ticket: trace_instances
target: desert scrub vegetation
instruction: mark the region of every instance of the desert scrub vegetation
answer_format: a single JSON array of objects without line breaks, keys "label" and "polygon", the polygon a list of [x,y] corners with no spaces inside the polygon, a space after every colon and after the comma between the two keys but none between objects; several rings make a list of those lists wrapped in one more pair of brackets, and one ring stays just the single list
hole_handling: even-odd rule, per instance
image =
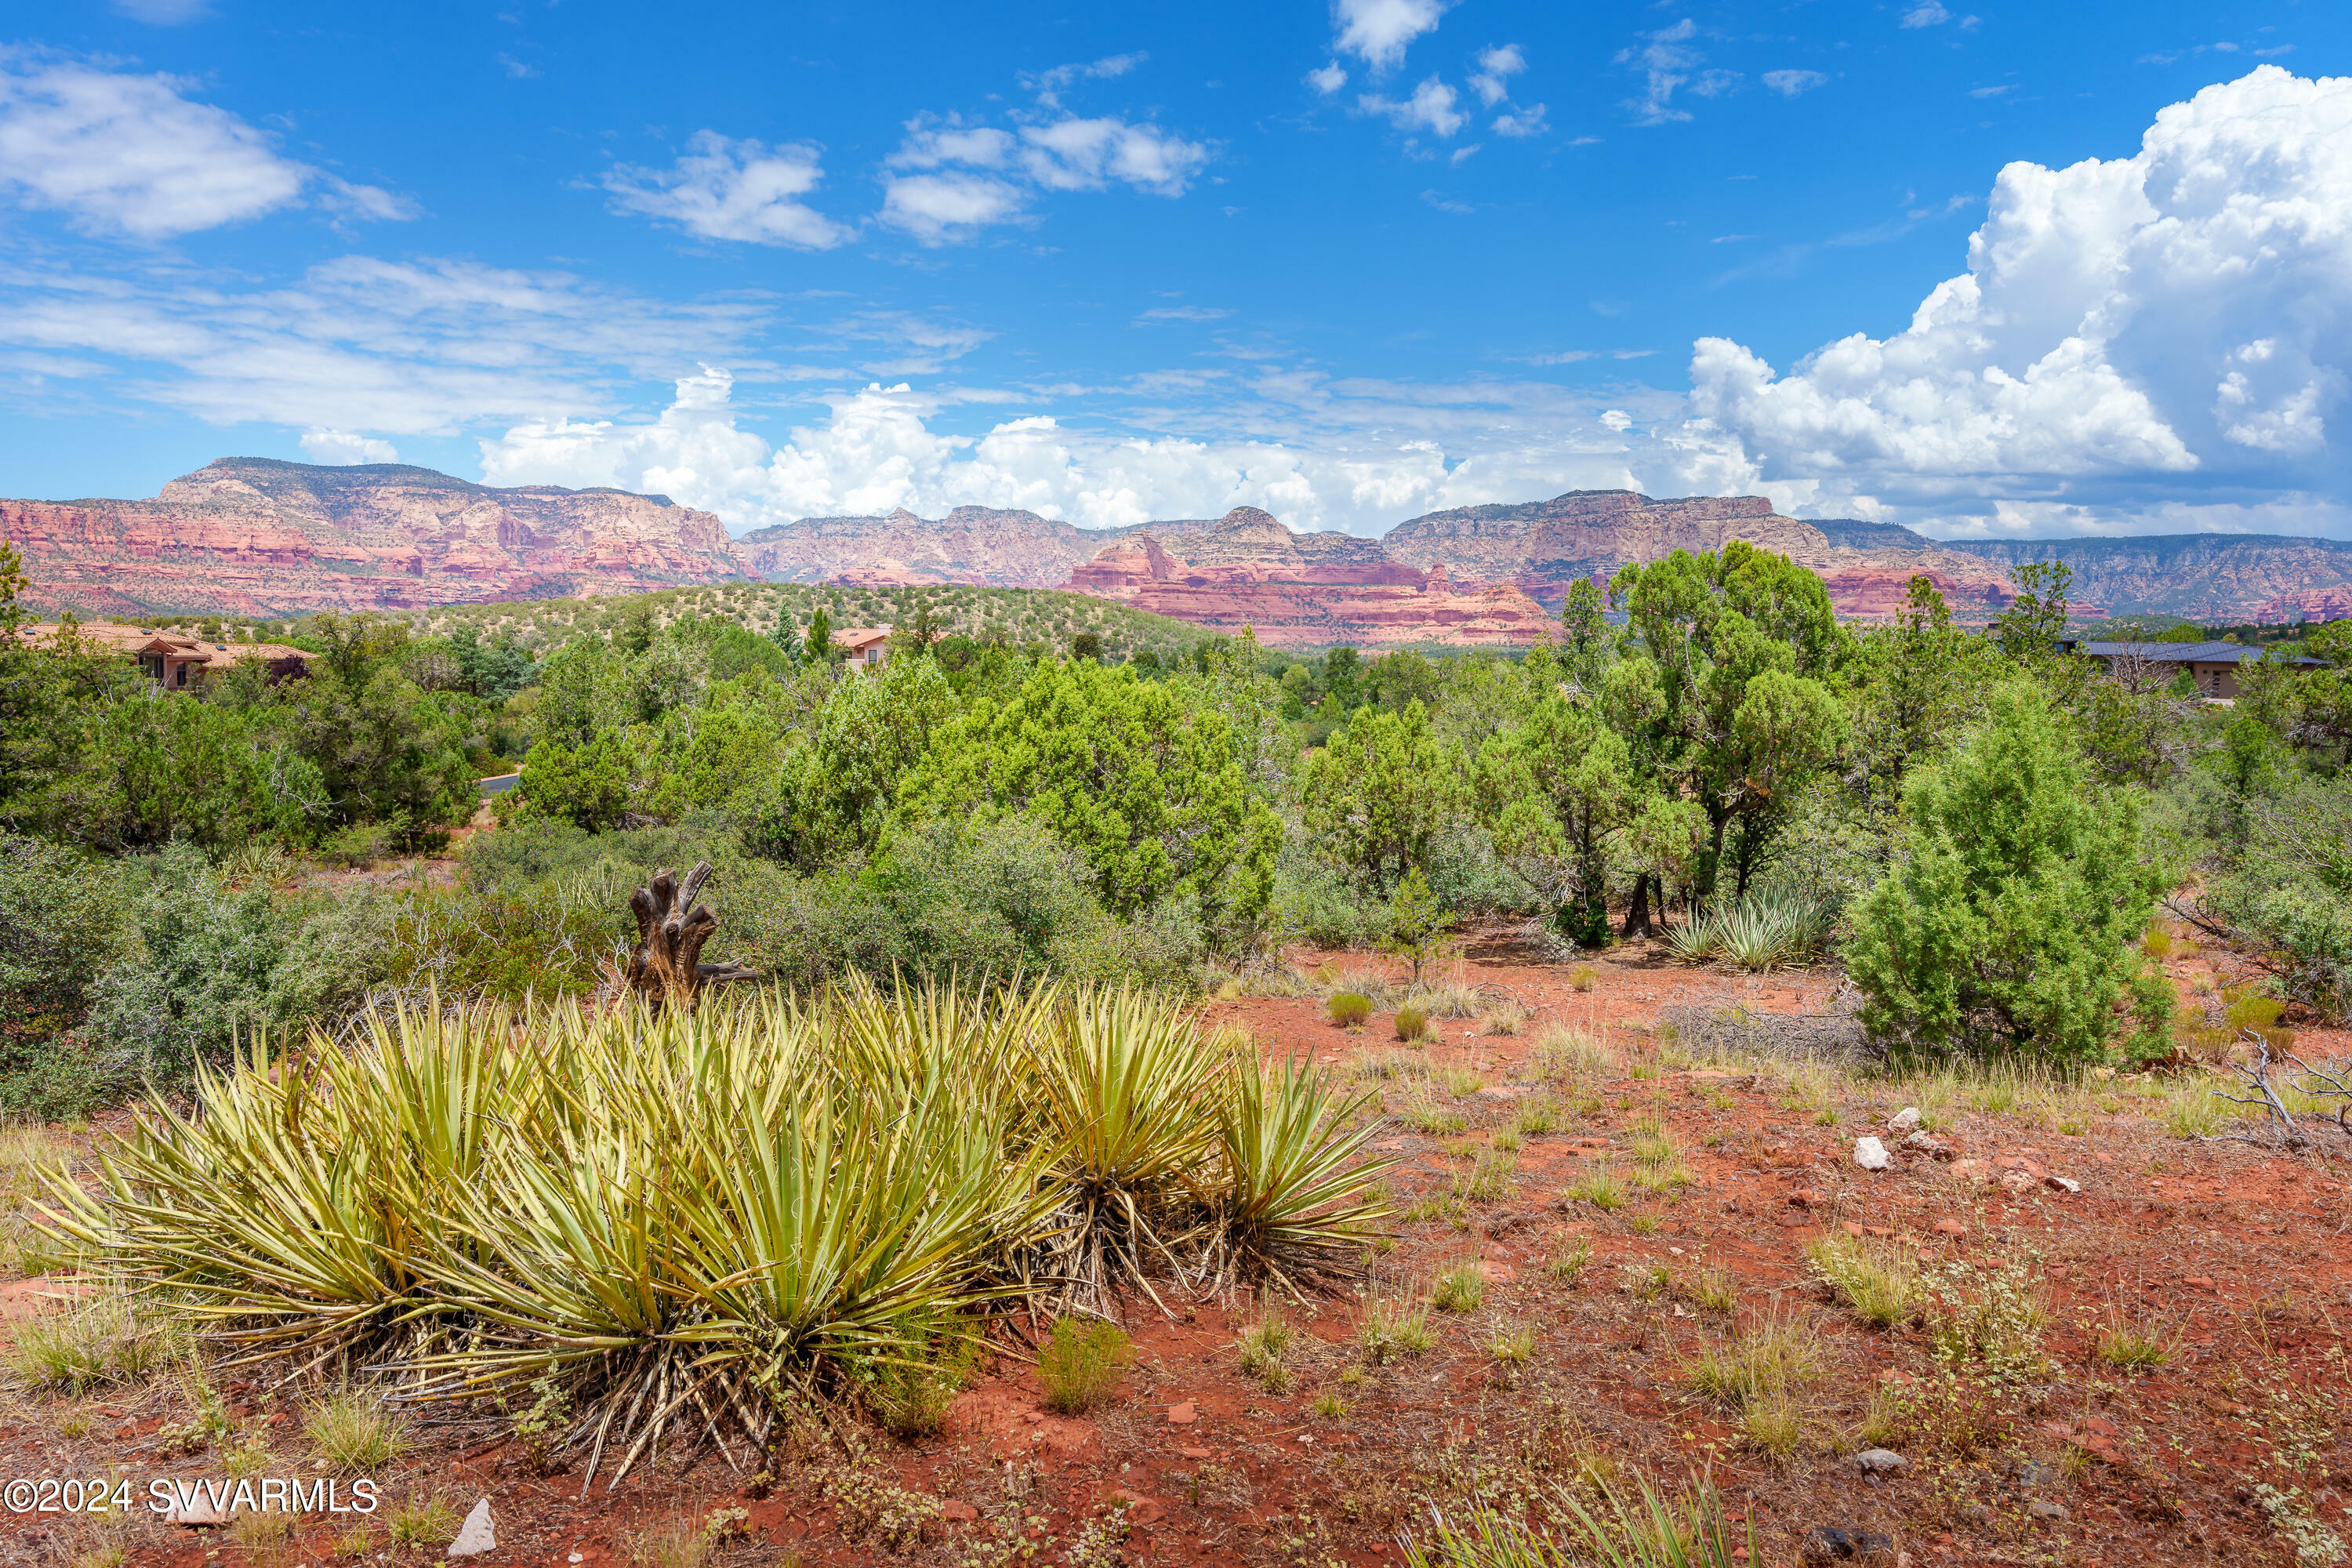
[{"label": "desert scrub vegetation", "polygon": [[1127,1334],[1115,1323],[1065,1315],[1055,1321],[1046,1342],[1039,1348],[1037,1366],[1049,1407],[1063,1415],[1080,1415],[1107,1401],[1133,1355]]},{"label": "desert scrub vegetation", "polygon": [[[408,1397],[555,1402],[577,1415],[546,1447],[620,1477],[682,1415],[650,1394],[695,1366],[723,1420],[710,1429],[747,1457],[799,1402],[864,1398],[888,1367],[933,1364],[985,1338],[992,1312],[1022,1301],[1083,1310],[1116,1289],[1292,1291],[1356,1272],[1381,1215],[1386,1163],[1364,1154],[1381,1122],[1306,1065],[1263,1068],[1225,1037],[1203,1037],[1178,1001],[1131,990],[856,984],[795,1000],[777,994],[707,1001],[698,1013],[440,1005],[373,1010],[347,1046],[314,1036],[298,1054],[257,1037],[229,1071],[200,1077],[193,1114],[156,1099],[104,1147],[103,1178],[91,1189],[53,1181],[57,1228],[97,1252],[113,1278],[183,1299],[180,1317],[250,1352],[352,1364]],[[60,1381],[118,1376],[124,1351],[77,1342],[49,1355]],[[134,1309],[92,1303],[73,1321]]]},{"label": "desert scrub vegetation", "polygon": [[1895,1246],[1834,1233],[1809,1242],[1804,1251],[1810,1266],[1835,1298],[1864,1322],[1877,1328],[1890,1328],[1911,1318],[1926,1298],[1916,1265]]}]

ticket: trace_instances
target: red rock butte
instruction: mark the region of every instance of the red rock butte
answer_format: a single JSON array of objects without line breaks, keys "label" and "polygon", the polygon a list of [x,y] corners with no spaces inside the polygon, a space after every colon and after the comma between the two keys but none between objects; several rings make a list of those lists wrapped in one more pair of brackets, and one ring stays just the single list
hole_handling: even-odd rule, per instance
[{"label": "red rock butte", "polygon": [[2352,542],[2245,534],[1935,542],[1895,524],[1782,517],[1762,497],[1652,498],[1627,490],[1575,491],[1543,501],[1453,508],[1406,520],[1377,540],[1336,532],[1296,533],[1262,510],[1088,531],[1026,510],[961,507],[935,521],[902,510],[885,516],[808,518],[730,538],[720,518],[661,498],[610,489],[491,488],[409,466],[323,467],[232,457],[166,485],[153,500],[0,500],[0,530],[26,556],[31,607],[136,622],[159,613],[220,613],[272,617],[330,610],[421,608],[442,604],[637,592],[730,580],[1078,589],[1206,626],[1256,628],[1262,641],[1285,646],[1515,645],[1546,635],[1570,584],[1681,550],[1718,550],[1736,538],[1786,555],[1822,575],[1842,616],[1866,622],[1892,617],[1915,574],[1929,576],[1962,622],[1983,623],[2011,602],[2011,572],[2030,560],[2062,560],[2073,569],[2076,614],[2164,612],[2215,623],[2342,616],[2352,603]]},{"label": "red rock butte", "polygon": [[328,610],[420,608],[453,603],[635,592],[740,575],[724,524],[716,516],[630,491],[538,487],[492,489],[406,465],[320,467],[254,458],[226,458],[165,485],[155,500],[0,501],[0,532],[20,548],[32,585],[26,598],[38,608],[133,618],[159,610],[276,616]]}]

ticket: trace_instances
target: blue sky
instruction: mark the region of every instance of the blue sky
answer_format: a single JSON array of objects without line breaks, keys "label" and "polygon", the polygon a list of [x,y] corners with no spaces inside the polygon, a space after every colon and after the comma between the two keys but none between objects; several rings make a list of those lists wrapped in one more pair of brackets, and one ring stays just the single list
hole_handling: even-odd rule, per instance
[{"label": "blue sky", "polygon": [[141,495],[221,454],[414,462],[493,482],[612,483],[667,492],[744,528],[798,516],[989,503],[1104,524],[1263,505],[1295,524],[1372,531],[1433,507],[1627,484],[1658,494],[1765,492],[1801,514],[1875,516],[1950,534],[2240,529],[2350,534],[2352,89],[2352,14],[2321,4],[1511,5],[1482,0],[1148,7],[946,5],[647,7],[587,3],[319,8],[237,0],[54,6],[0,43],[0,494]]}]

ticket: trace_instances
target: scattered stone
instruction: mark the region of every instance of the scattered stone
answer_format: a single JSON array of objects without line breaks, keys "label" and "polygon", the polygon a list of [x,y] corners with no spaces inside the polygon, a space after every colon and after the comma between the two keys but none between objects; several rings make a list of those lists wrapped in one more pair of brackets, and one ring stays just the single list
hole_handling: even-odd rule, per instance
[{"label": "scattered stone", "polygon": [[1809,1188],[1801,1188],[1790,1194],[1789,1204],[1798,1209],[1809,1209],[1826,1206],[1829,1201],[1826,1195],[1817,1190]]},{"label": "scattered stone", "polygon": [[2074,1180],[2053,1174],[2043,1176],[2043,1184],[2053,1190],[2071,1194],[2079,1194],[2081,1190],[2080,1184]]},{"label": "scattered stone", "polygon": [[1951,1216],[1944,1216],[1936,1220],[1931,1228],[1938,1234],[1954,1237],[1965,1237],[1968,1233],[1968,1228],[1964,1222]]},{"label": "scattered stone", "polygon": [[229,1515],[213,1503],[202,1487],[194,1488],[194,1496],[185,1504],[173,1507],[165,1516],[167,1522],[191,1529],[216,1528],[230,1523]]},{"label": "scattered stone", "polygon": [[1958,1160],[1951,1165],[1951,1173],[1954,1178],[1979,1183],[1990,1183],[1992,1179],[1990,1168],[1987,1162],[1979,1159]]},{"label": "scattered stone", "polygon": [[1855,1163],[1864,1169],[1877,1171],[1888,1169],[1892,1163],[1892,1157],[1884,1143],[1875,1136],[1863,1136],[1856,1140],[1853,1152]]},{"label": "scattered stone", "polygon": [[1956,1152],[1952,1145],[1942,1139],[1923,1130],[1911,1131],[1903,1141],[1903,1146],[1925,1154],[1938,1161],[1949,1161],[1955,1158]]},{"label": "scattered stone", "polygon": [[1205,1460],[1212,1458],[1212,1450],[1204,1447],[1186,1446],[1180,1448],[1181,1455],[1186,1458],[1197,1460]]},{"label": "scattered stone", "polygon": [[1181,1426],[1194,1424],[1199,1417],[1195,1402],[1188,1400],[1171,1405],[1167,1415],[1168,1424]]},{"label": "scattered stone", "polygon": [[485,1554],[496,1549],[497,1541],[489,1500],[483,1496],[467,1515],[456,1539],[447,1549],[446,1556],[451,1559]]},{"label": "scattered stone", "polygon": [[2216,1289],[2214,1280],[2208,1276],[2185,1277],[2181,1282],[2186,1286],[2208,1290]]},{"label": "scattered stone", "polygon": [[1888,1131],[1896,1134],[1909,1133],[1919,1127],[1922,1120],[1921,1112],[1915,1107],[1906,1107],[1895,1113],[1887,1122]]},{"label": "scattered stone", "polygon": [[2036,1519],[2051,1521],[2061,1521],[2069,1519],[2069,1511],[2061,1504],[2037,1500],[2030,1503],[2028,1510]]},{"label": "scattered stone", "polygon": [[1890,1562],[1892,1544],[1887,1537],[1874,1532],[1825,1526],[1816,1528],[1807,1535],[1801,1548],[1800,1562],[1810,1563],[1838,1562]]},{"label": "scattered stone", "polygon": [[1854,1456],[1853,1461],[1859,1468],[1870,1473],[1890,1473],[1905,1467],[1906,1461],[1899,1455],[1885,1448],[1875,1447],[1862,1451]]},{"label": "scattered stone", "polygon": [[2021,1195],[2033,1188],[2035,1184],[2035,1178],[2021,1170],[2010,1170],[2000,1177],[2000,1184],[2011,1194]]}]

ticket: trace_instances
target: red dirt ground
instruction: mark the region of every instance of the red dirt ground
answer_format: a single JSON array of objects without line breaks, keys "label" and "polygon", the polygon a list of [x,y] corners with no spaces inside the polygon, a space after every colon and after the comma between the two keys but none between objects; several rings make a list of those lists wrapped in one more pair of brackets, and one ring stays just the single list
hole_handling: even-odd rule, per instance
[{"label": "red dirt ground", "polygon": [[[1432,1065],[1469,1067],[1501,1090],[1532,1079],[1532,1042],[1552,1022],[1594,1026],[1625,1059],[1554,1099],[1585,1104],[1554,1133],[1528,1137],[1500,1198],[1398,1226],[1398,1245],[1374,1265],[1380,1289],[1407,1292],[1466,1259],[1489,1281],[1475,1311],[1434,1314],[1435,1347],[1372,1366],[1354,1342],[1361,1302],[1346,1294],[1292,1308],[1291,1386],[1278,1395],[1240,1372],[1234,1342],[1255,1303],[1133,1305],[1134,1366],[1111,1403],[1085,1419],[1048,1414],[1033,1369],[1003,1356],[958,1398],[940,1436],[907,1445],[875,1435],[865,1468],[942,1508],[900,1555],[823,1488],[845,1461],[816,1447],[785,1462],[773,1485],[748,1485],[710,1453],[578,1496],[578,1476],[530,1477],[511,1444],[431,1446],[378,1477],[390,1501],[437,1493],[459,1513],[488,1496],[501,1542],[485,1563],[627,1563],[652,1525],[741,1507],[749,1537],[719,1549],[715,1563],[1400,1563],[1397,1532],[1473,1497],[1505,1504],[1590,1470],[1675,1486],[1707,1476],[1769,1564],[1798,1563],[1819,1527],[1885,1534],[1887,1563],[2295,1564],[2258,1486],[2294,1493],[2305,1518],[2352,1537],[2344,1326],[2352,1306],[2347,1166],[2168,1135],[2141,1100],[2083,1111],[2084,1124],[1948,1107],[1940,1130],[1957,1161],[1906,1153],[1882,1173],[1854,1164],[1852,1142],[1900,1108],[1899,1089],[1864,1078],[1833,1085],[1834,1124],[1790,1103],[1776,1075],[1666,1067],[1651,1030],[1664,1007],[1741,1003],[1759,1012],[1816,1013],[1836,985],[1826,971],[1752,978],[1676,967],[1638,943],[1601,963],[1589,994],[1565,967],[1476,949],[1463,977],[1510,994],[1531,1016],[1516,1037],[1476,1036],[1476,1019],[1442,1020]],[[1803,1245],[1839,1229],[1898,1246],[1925,1267],[2021,1265],[2047,1293],[2052,1370],[2016,1393],[1943,1395],[1925,1327],[1871,1330],[1832,1302],[1807,1270]],[[152,1440],[173,1397],[167,1384],[115,1403],[19,1397],[0,1408],[0,1476],[219,1476],[220,1455],[159,1461]],[[142,1520],[121,1531],[56,1515],[0,1515],[0,1562],[322,1568],[352,1520],[306,1523],[290,1542],[257,1545]],[[1777,1464],[1744,1442],[1730,1409],[1697,1395],[1685,1373],[1701,1347],[1776,1314],[1811,1323],[1821,1370],[1801,1386],[1802,1445]],[[1310,998],[1214,1001],[1207,1016],[1249,1028],[1264,1052],[1349,1063],[1359,1047],[1391,1047],[1385,1016],[1351,1039]],[[1512,1114],[1512,1095],[1468,1095],[1465,1134],[1383,1136],[1400,1202],[1443,1191]],[[1658,1115],[1694,1176],[1688,1187],[1606,1212],[1561,1192],[1596,1164],[1627,1174],[1628,1121]],[[295,1406],[237,1387],[234,1417],[283,1455],[266,1473],[310,1473]],[[1850,1461],[1873,1394],[1916,1412],[1889,1442],[1908,1462],[1890,1479],[1863,1478]],[[2102,1327],[2142,1324],[2172,1352],[2152,1372],[2117,1372],[2095,1354]],[[441,1550],[392,1546],[380,1512],[357,1560],[422,1563]],[[1500,1331],[1532,1329],[1535,1354],[1515,1372],[1487,1350]],[[1580,1280],[1551,1278],[1543,1261],[1577,1237],[1591,1248]],[[1738,1296],[1730,1314],[1705,1304],[1696,1285],[1707,1268],[1727,1270]],[[1621,1270],[1658,1265],[1670,1283],[1651,1300],[1623,1289]],[[2073,1178],[2080,1193],[1997,1180],[2009,1167]],[[2343,1037],[2307,1031],[2306,1051],[2344,1054]],[[25,1309],[23,1285],[0,1287],[0,1315]],[[1108,1543],[1077,1556],[1089,1521]],[[2213,964],[2175,963],[2182,983]]]}]

